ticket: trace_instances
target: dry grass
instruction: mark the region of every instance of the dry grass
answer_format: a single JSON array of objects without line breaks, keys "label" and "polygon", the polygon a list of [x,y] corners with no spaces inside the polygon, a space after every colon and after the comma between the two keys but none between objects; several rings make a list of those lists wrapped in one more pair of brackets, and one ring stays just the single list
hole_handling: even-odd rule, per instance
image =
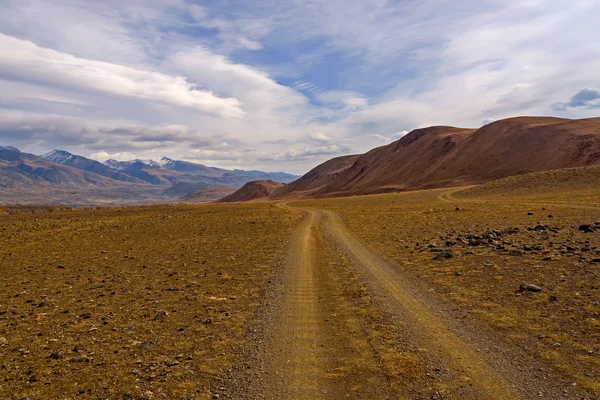
[{"label": "dry grass", "polygon": [[20,213],[0,217],[0,399],[126,398],[186,399],[207,398],[234,362],[237,348],[245,344],[245,325],[262,303],[262,294],[296,224],[298,216],[269,204],[238,206],[197,206],[157,207],[41,213]]},{"label": "dry grass", "polygon": [[[600,257],[600,230],[587,234],[578,229],[579,225],[600,220],[600,208],[596,208],[600,193],[597,185],[585,189],[586,195],[595,200],[585,204],[586,196],[580,196],[574,208],[572,191],[553,189],[537,196],[520,187],[509,196],[486,191],[484,201],[473,195],[478,189],[471,189],[468,199],[459,192],[453,194],[458,200],[444,201],[439,197],[448,190],[429,191],[298,202],[293,204],[330,209],[340,214],[349,228],[376,253],[382,254],[406,274],[424,282],[443,298],[450,301],[475,325],[483,323],[495,330],[509,342],[528,346],[532,358],[546,359],[549,366],[571,377],[572,381],[596,391],[600,380],[600,334],[597,329],[600,318],[600,264],[592,262]],[[518,233],[504,235],[498,245],[470,246],[456,238],[460,235],[463,239],[470,233],[477,235],[494,230],[502,230],[518,227]],[[453,258],[435,260],[431,247],[452,250]],[[520,292],[520,283],[536,284],[544,290],[540,293]],[[556,229],[539,231],[529,230],[540,224]],[[520,255],[513,255],[513,250],[518,250]]]}]

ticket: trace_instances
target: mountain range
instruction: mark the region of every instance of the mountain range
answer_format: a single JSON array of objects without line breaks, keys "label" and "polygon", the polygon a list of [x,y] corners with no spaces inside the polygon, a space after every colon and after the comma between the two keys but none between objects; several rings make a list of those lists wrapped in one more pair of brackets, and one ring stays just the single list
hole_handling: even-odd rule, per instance
[{"label": "mountain range", "polygon": [[[586,166],[600,164],[600,118],[593,118],[574,120],[549,117],[518,117],[496,121],[477,129],[436,126],[414,130],[399,140],[363,154],[334,158],[316,167],[297,180],[273,190],[268,197],[274,199],[347,196],[481,184],[502,178],[534,172]],[[245,192],[243,188],[228,198],[240,199]]]},{"label": "mountain range", "polygon": [[[154,201],[166,201],[180,198],[190,193],[210,187],[219,187],[236,189],[251,181],[269,179],[285,182],[293,181],[297,176],[281,172],[272,173],[259,171],[228,170],[164,157],[157,161],[145,160],[120,161],[108,160],[103,163],[61,150],[54,150],[41,156],[25,153],[12,146],[0,146],[0,202],[28,204],[44,203],[49,204],[55,203],[76,205]],[[212,193],[226,193],[227,189]]]},{"label": "mountain range", "polygon": [[223,169],[163,157],[159,160],[106,161],[102,163],[61,150],[54,150],[42,156],[24,153],[11,146],[0,146],[0,203],[45,203],[92,204],[176,200],[193,202],[215,200],[240,202],[263,198],[278,199],[346,196],[480,184],[507,177],[534,172],[600,165],[600,117],[574,120],[549,117],[516,117],[493,122],[478,129],[437,126],[413,130],[401,139],[363,154],[351,155],[334,158],[319,165],[301,177],[279,172],[275,173]]}]

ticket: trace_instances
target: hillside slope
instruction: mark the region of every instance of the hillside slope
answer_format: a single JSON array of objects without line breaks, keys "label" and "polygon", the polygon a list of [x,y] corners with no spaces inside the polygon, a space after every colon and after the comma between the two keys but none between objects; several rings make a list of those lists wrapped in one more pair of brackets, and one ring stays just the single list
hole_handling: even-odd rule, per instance
[{"label": "hillside slope", "polygon": [[441,126],[414,130],[403,138],[388,145],[376,148],[357,158],[350,167],[335,175],[328,183],[316,190],[306,191],[300,183],[310,181],[314,172],[323,169],[327,170],[327,165],[336,159],[326,162],[275,194],[276,198],[342,196],[478,184],[506,177],[525,173],[600,164],[600,118],[574,120],[544,117],[519,117],[497,121],[476,130]]},{"label": "hillside slope", "polygon": [[226,202],[243,202],[248,201],[268,198],[275,189],[283,186],[283,184],[270,180],[260,180],[246,183],[244,186],[233,193],[219,200],[219,202],[225,203]]},{"label": "hillside slope", "polygon": [[336,157],[319,165],[300,178],[284,186],[277,188],[270,197],[276,199],[287,197],[304,197],[309,196],[335,180],[340,175],[353,165],[361,155],[350,155],[348,156]]}]

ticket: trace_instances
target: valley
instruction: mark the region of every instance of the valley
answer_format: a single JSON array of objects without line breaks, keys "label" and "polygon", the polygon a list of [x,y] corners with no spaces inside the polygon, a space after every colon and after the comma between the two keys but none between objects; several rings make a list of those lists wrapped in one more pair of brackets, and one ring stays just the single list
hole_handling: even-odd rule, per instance
[{"label": "valley", "polygon": [[1,398],[54,398],[58,393],[75,398],[178,398],[201,399],[229,398],[502,399],[594,399],[600,395],[599,313],[600,211],[597,167],[520,175],[478,186],[327,199],[306,199],[233,204],[153,206],[89,210],[56,211],[7,209],[0,217],[0,249],[3,277],[0,302]]}]

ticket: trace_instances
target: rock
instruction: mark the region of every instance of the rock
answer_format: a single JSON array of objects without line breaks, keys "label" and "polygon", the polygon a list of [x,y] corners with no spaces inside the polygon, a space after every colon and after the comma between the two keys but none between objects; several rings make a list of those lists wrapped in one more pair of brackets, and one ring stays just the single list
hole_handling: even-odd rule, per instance
[{"label": "rock", "polygon": [[432,259],[437,260],[444,258],[446,259],[454,257],[452,251],[448,250],[444,250],[440,252]]},{"label": "rock", "polygon": [[596,258],[594,259],[593,259],[589,262],[594,263],[600,263],[600,258]]},{"label": "rock", "polygon": [[455,274],[455,276],[462,276],[462,272],[461,271],[457,271],[453,274]]},{"label": "rock", "polygon": [[154,317],[154,321],[156,321],[161,322],[165,320],[169,314],[169,313],[165,311],[161,311]]},{"label": "rock", "polygon": [[49,358],[56,360],[62,359],[65,358],[65,354],[66,355],[64,351],[58,351],[51,354],[50,354]]},{"label": "rock", "polygon": [[551,302],[555,302],[558,301],[557,297],[554,295],[550,295],[549,297],[549,301]]},{"label": "rock", "polygon": [[461,208],[457,207],[456,206],[455,211],[460,211],[460,209]]},{"label": "rock", "polygon": [[146,341],[142,343],[138,346],[140,348],[138,349],[144,350],[150,347],[153,344],[149,341]]},{"label": "rock", "polygon": [[537,224],[535,228],[534,226],[534,230],[537,231],[543,231],[547,229],[544,225],[538,224],[538,226]]},{"label": "rock", "polygon": [[81,351],[84,351],[85,349],[83,345],[79,344],[78,344],[74,346],[73,351],[73,352],[77,353]]},{"label": "rock", "polygon": [[579,226],[579,230],[584,232],[585,233],[591,233],[595,231],[594,227],[588,224],[584,224]]},{"label": "rock", "polygon": [[597,226],[600,226],[600,221],[595,221],[595,223],[593,223]]},{"label": "rock", "polygon": [[549,214],[548,217],[549,218],[553,218],[553,215]]},{"label": "rock", "polygon": [[528,212],[527,215],[531,215],[530,216],[535,214],[532,212]]},{"label": "rock", "polygon": [[0,337],[0,347],[1,347],[5,346],[8,342],[6,338],[2,337]]},{"label": "rock", "polygon": [[511,250],[509,254],[513,256],[522,256],[523,254],[523,252],[519,250]]},{"label": "rock", "polygon": [[488,268],[490,268],[494,266],[494,264],[488,263],[484,263],[484,266]]},{"label": "rock", "polygon": [[49,302],[45,301],[42,302],[38,304],[38,308],[47,307],[51,305]]},{"label": "rock", "polygon": [[526,292],[524,291],[531,292],[540,292],[543,290],[540,287],[532,284],[529,284],[521,283],[519,288],[521,292]]}]

